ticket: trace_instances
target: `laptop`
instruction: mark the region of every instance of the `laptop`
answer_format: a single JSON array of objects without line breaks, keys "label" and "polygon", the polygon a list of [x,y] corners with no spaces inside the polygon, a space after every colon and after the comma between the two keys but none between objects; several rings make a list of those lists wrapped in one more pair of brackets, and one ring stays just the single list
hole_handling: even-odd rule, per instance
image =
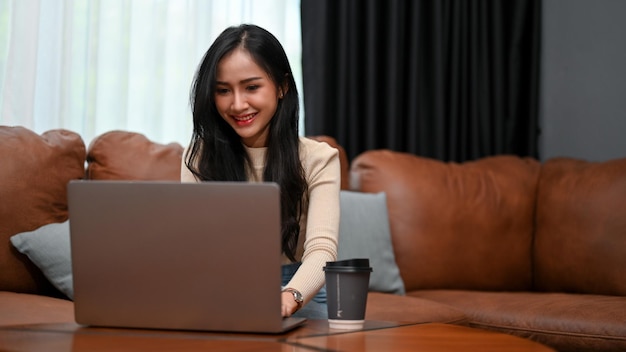
[{"label": "laptop", "polygon": [[281,283],[280,208],[279,187],[274,183],[215,182],[191,183],[145,181],[71,181],[68,185],[68,199],[76,323],[84,325],[111,327],[258,333],[282,333],[303,324],[304,318],[282,318],[280,297]]}]

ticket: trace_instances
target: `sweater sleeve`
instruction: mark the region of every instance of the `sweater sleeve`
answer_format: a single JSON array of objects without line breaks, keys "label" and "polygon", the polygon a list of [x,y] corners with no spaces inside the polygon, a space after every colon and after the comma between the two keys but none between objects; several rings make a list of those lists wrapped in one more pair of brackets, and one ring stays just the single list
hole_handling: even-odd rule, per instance
[{"label": "sweater sleeve", "polygon": [[312,299],[325,283],[325,274],[323,269],[327,261],[334,261],[337,257],[337,251],[339,224],[340,161],[338,151],[325,143],[303,138],[301,140],[301,158],[308,182],[309,199],[308,210],[306,216],[306,226],[302,264],[287,286],[298,290],[303,294],[305,303]]}]

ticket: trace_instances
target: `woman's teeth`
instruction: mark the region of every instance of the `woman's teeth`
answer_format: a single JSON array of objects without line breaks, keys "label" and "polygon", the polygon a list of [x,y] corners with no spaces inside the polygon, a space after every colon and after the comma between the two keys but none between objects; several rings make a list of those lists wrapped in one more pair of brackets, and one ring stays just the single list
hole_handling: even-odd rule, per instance
[{"label": "woman's teeth", "polygon": [[247,121],[253,118],[256,114],[257,113],[252,113],[254,114],[250,114],[242,116],[234,116],[233,118],[238,121]]}]

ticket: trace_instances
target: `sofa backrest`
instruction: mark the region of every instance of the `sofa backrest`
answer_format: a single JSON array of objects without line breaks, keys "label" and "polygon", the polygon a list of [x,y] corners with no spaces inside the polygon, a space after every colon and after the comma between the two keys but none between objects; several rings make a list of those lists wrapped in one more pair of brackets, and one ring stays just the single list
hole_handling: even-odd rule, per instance
[{"label": "sofa backrest", "polygon": [[180,171],[183,149],[179,143],[160,144],[152,141],[142,134],[134,132],[115,130],[99,135],[89,144],[87,158],[87,167],[86,178],[93,180],[129,180],[174,181],[180,180]]},{"label": "sofa backrest", "polygon": [[[105,133],[95,138],[88,146],[86,179],[98,180],[180,180],[181,159],[184,149],[179,143],[160,144],[152,141],[141,134],[133,132],[116,130]],[[342,178],[341,183],[342,189],[348,189],[348,171],[349,165],[345,151],[333,137],[320,135],[307,137],[321,142],[325,142],[339,151]]]},{"label": "sofa backrest", "polygon": [[542,168],[538,186],[534,267],[536,284],[536,289],[542,291],[557,291],[626,296],[626,158],[612,160],[604,162],[590,162],[568,158],[556,158],[546,161]]},{"label": "sofa backrest", "polygon": [[386,192],[392,242],[397,263],[407,291],[425,289],[525,290],[532,287],[531,267],[535,198],[540,166],[537,160],[512,156],[497,156],[460,164],[442,162],[409,154],[382,150],[364,152],[352,162],[351,188],[358,191],[375,193]]},{"label": "sofa backrest", "polygon": [[54,294],[55,290],[37,267],[24,255],[18,252],[9,242],[10,237],[21,232],[32,231],[44,225],[67,220],[67,197],[66,192],[67,184],[70,180],[83,178],[85,157],[86,152],[84,142],[78,134],[65,130],[52,130],[39,135],[23,127],[0,126],[0,290],[28,293],[39,293]]}]

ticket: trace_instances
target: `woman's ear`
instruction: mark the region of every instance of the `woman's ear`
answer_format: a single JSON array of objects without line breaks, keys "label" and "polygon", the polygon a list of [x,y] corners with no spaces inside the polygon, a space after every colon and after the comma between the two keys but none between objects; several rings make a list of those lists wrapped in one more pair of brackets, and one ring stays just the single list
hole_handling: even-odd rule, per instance
[{"label": "woman's ear", "polygon": [[282,99],[288,90],[287,86],[286,84],[283,88],[279,88],[278,95],[279,99]]}]

